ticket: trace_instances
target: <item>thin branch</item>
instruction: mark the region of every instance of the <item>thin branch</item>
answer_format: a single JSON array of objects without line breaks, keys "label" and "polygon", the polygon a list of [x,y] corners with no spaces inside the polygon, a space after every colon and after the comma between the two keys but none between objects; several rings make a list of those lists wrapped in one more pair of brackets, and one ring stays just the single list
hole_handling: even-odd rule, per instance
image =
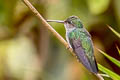
[{"label": "thin branch", "polygon": [[105,74],[98,74],[104,77],[112,78],[108,75],[106,74]]},{"label": "thin branch", "polygon": [[96,74],[95,74],[100,80],[104,80],[104,78],[98,73]]},{"label": "thin branch", "polygon": [[[68,47],[69,45],[68,44],[61,35],[54,30],[51,25],[49,25],[46,21],[40,14],[33,6],[28,0],[23,0],[23,1],[30,10],[38,17],[48,30],[50,30],[54,36],[58,38],[61,43],[65,45],[64,46]],[[70,49],[69,49],[71,53],[72,51],[71,47]]]},{"label": "thin branch", "polygon": [[[65,41],[64,38],[52,28],[53,27],[46,22],[46,21],[40,14],[33,6],[28,0],[23,0],[23,1],[30,10],[38,17],[48,30],[50,30],[54,36],[58,38],[59,41],[63,44],[64,44],[65,47],[68,48],[69,46],[67,42],[66,43],[66,39]],[[102,76],[98,74],[94,74],[101,80],[104,80]],[[68,49],[75,57],[75,54],[74,54],[72,49],[70,48]]]}]

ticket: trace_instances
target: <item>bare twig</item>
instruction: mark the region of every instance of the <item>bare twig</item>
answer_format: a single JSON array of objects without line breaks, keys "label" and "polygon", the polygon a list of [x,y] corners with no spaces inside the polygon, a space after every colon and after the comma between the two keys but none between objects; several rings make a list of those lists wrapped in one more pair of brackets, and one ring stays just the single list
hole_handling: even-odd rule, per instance
[{"label": "bare twig", "polygon": [[98,73],[96,74],[95,74],[99,79],[100,80],[104,80],[104,78]]},{"label": "bare twig", "polygon": [[[68,44],[61,35],[54,30],[51,26],[52,25],[49,25],[46,21],[40,14],[33,6],[28,0],[23,0],[23,1],[30,10],[37,16],[46,27],[46,28],[52,32],[54,36],[58,38],[63,45],[64,43],[64,46],[68,47]],[[72,51],[72,49],[68,49],[70,50],[71,53]]]},{"label": "bare twig", "polygon": [[108,75],[106,74],[105,74],[98,74],[104,77],[112,78]]},{"label": "bare twig", "polygon": [[[52,32],[54,36],[58,38],[59,41],[63,44],[65,44],[63,45],[67,48],[69,45],[68,44],[61,35],[54,30],[51,25],[49,25],[46,21],[40,14],[33,6],[28,0],[23,0],[23,1],[30,10],[37,16],[46,27],[46,28]],[[102,76],[98,74],[95,75],[101,80],[104,80]],[[74,55],[73,51],[70,47],[69,50],[69,51]]]}]

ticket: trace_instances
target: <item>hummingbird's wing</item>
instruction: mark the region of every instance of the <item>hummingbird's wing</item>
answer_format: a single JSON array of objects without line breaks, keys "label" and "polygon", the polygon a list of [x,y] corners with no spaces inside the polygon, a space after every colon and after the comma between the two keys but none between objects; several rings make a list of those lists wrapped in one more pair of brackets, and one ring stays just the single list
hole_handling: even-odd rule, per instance
[{"label": "hummingbird's wing", "polygon": [[90,37],[85,34],[87,33],[82,32],[82,33],[78,30],[80,29],[77,29],[75,30],[69,34],[69,40],[72,47],[77,57],[82,64],[89,70],[94,73],[97,73],[98,71],[98,70],[94,56],[93,47],[92,42]]}]

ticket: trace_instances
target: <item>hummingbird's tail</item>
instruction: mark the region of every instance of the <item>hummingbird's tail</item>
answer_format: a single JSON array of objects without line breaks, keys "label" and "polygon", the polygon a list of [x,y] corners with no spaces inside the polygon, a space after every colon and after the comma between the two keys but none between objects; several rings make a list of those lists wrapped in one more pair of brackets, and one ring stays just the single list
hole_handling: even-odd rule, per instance
[{"label": "hummingbird's tail", "polygon": [[91,63],[91,62],[85,54],[82,48],[78,47],[80,48],[74,49],[76,55],[79,60],[87,69],[93,73],[96,73],[94,74],[98,73],[98,69],[97,66],[96,61],[95,61]]},{"label": "hummingbird's tail", "polygon": [[95,59],[93,55],[89,56],[88,57],[86,53],[85,52],[85,51],[82,46],[80,41],[76,40],[72,40],[71,38],[72,42],[72,46],[73,50],[75,53],[78,59],[87,69],[93,73],[98,73],[98,70],[97,65]]}]

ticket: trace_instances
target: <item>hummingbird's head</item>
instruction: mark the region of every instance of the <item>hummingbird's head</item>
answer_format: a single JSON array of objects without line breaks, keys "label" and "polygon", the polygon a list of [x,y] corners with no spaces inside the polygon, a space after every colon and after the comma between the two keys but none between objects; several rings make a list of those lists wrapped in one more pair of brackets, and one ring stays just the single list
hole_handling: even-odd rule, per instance
[{"label": "hummingbird's head", "polygon": [[80,20],[77,16],[70,16],[70,17],[63,21],[59,20],[47,20],[47,22],[54,22],[63,23],[64,24],[67,31],[70,31],[74,29],[75,28],[83,28],[83,26]]},{"label": "hummingbird's head", "polygon": [[80,20],[77,16],[71,16],[65,20],[64,23],[66,26],[66,27],[71,28],[75,28],[73,27],[79,28],[83,28],[83,26]]}]

